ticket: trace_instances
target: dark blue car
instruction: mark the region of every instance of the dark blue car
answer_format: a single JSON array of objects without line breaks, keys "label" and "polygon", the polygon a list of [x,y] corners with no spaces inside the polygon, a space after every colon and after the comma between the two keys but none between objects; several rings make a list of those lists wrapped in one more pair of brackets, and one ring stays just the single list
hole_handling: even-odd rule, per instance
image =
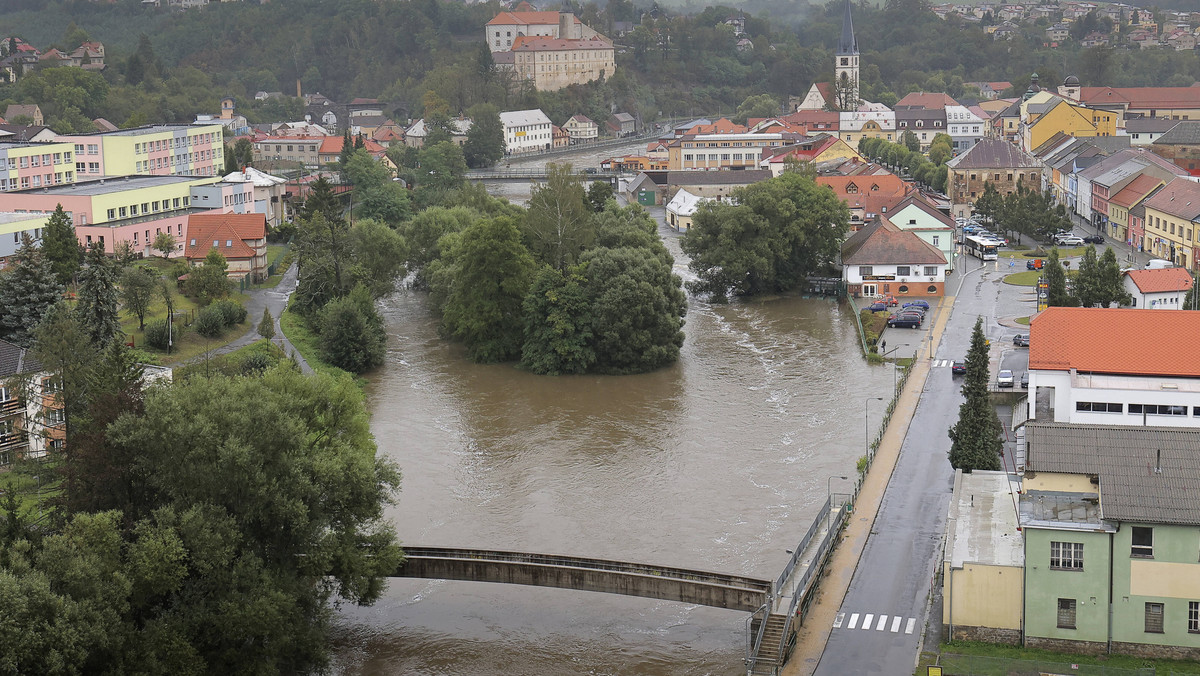
[{"label": "dark blue car", "polygon": [[917,300],[904,303],[902,307],[906,308],[909,307],[918,307],[927,310],[931,307],[928,302],[923,300]]},{"label": "dark blue car", "polygon": [[873,312],[880,311],[886,311],[888,308],[888,304],[883,301],[876,301],[869,306],[868,310]]}]

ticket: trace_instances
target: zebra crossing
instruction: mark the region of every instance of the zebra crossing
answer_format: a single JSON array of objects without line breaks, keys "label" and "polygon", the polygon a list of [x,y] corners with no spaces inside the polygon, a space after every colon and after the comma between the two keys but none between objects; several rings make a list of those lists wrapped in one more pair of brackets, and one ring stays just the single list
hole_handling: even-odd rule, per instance
[{"label": "zebra crossing", "polygon": [[840,612],[836,617],[833,624],[833,629],[843,629],[899,633],[903,627],[903,634],[913,634],[916,624],[916,618],[912,617],[907,618],[897,615],[866,613],[852,613]]},{"label": "zebra crossing", "polygon": [[939,368],[943,367],[948,368],[953,365],[953,360],[943,359],[945,360],[932,360],[930,363],[932,368]]}]

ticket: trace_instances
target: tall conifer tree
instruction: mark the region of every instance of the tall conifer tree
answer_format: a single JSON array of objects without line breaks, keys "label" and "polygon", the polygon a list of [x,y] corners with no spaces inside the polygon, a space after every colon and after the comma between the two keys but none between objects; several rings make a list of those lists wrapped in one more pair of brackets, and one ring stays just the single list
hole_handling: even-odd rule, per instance
[{"label": "tall conifer tree", "polygon": [[20,247],[13,257],[9,266],[0,273],[0,337],[23,347],[29,347],[33,340],[33,332],[51,307],[62,298],[63,288],[54,273],[50,263],[28,235],[23,235]]}]

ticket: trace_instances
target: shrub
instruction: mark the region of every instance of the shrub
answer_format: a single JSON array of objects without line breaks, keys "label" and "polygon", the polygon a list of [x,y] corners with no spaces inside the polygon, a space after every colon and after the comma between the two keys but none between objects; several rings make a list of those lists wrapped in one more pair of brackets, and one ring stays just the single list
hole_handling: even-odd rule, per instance
[{"label": "shrub", "polygon": [[269,354],[261,352],[250,352],[241,361],[240,368],[242,375],[259,375],[279,362]]},{"label": "shrub", "polygon": [[230,327],[242,323],[247,318],[247,311],[243,306],[236,302],[231,300],[221,300],[213,303],[211,306],[221,316],[224,327]]},{"label": "shrub", "polygon": [[226,325],[223,314],[218,306],[215,304],[204,308],[199,311],[195,324],[195,329],[198,334],[207,338],[215,338],[221,335]]},{"label": "shrub", "polygon": [[145,327],[144,334],[145,344],[154,349],[163,350],[167,349],[169,334],[166,319],[153,321],[147,322]]}]

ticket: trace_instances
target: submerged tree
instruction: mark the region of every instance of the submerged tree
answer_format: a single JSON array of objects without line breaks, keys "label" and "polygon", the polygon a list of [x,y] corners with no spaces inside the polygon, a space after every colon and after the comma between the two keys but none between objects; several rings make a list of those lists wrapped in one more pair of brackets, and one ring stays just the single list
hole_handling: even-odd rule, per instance
[{"label": "submerged tree", "polygon": [[1001,426],[998,416],[990,401],[988,393],[988,383],[990,379],[989,349],[983,335],[982,318],[978,318],[971,337],[971,343],[966,360],[966,373],[962,390],[965,400],[960,406],[958,422],[950,428],[948,433],[952,443],[949,453],[950,462],[954,468],[969,471],[977,469],[986,470],[1000,470],[1000,454],[1004,448],[1000,436]]}]

